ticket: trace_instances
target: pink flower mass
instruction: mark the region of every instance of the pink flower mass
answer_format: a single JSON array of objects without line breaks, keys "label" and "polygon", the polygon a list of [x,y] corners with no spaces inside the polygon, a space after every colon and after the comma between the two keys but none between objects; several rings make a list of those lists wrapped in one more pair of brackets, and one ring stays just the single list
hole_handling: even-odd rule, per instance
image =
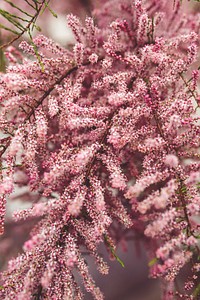
[{"label": "pink flower mass", "polygon": [[[24,227],[16,234],[24,236],[21,247],[8,261],[0,274],[0,300],[34,300],[38,299],[73,300],[85,299],[84,291],[91,293],[95,300],[104,300],[104,295],[92,277],[87,261],[87,255],[93,257],[99,272],[106,275],[109,271],[108,262],[100,255],[99,246],[104,244],[110,256],[123,266],[123,262],[116,254],[117,245],[126,245],[126,231],[142,237],[149,263],[149,276],[160,279],[161,284],[160,299],[200,299],[199,269],[200,251],[200,222],[200,177],[199,148],[200,144],[199,79],[200,14],[196,8],[185,11],[185,4],[180,1],[158,0],[104,0],[99,4],[94,0],[92,12],[84,20],[70,13],[66,17],[66,31],[68,26],[74,34],[74,44],[62,46],[49,37],[39,34],[29,41],[22,37],[19,44],[15,40],[11,46],[2,48],[6,61],[6,68],[0,72],[0,232],[0,248],[6,238],[9,222],[17,226],[22,223]],[[9,215],[6,208],[14,202],[16,198],[30,205]],[[181,289],[177,288],[177,279],[184,265],[190,268]],[[32,2],[39,6],[46,1],[30,1],[24,3]],[[8,38],[4,32],[3,38],[5,43]],[[60,0],[65,10],[65,0]],[[77,281],[77,274],[82,279]]]}]

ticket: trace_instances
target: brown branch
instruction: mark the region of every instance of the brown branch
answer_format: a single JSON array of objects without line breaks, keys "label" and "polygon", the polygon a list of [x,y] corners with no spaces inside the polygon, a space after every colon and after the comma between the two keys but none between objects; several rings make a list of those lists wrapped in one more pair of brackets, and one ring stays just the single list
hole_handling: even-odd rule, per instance
[{"label": "brown branch", "polygon": [[182,73],[179,74],[185,85],[188,90],[191,94],[192,96],[195,100],[197,104],[197,107],[199,107],[198,100],[197,102],[197,97],[194,92],[194,91],[191,90],[189,86],[189,81],[187,82],[184,77]]},{"label": "brown branch", "polygon": [[9,141],[4,145],[3,146],[3,150],[0,151],[0,157],[4,154],[8,147],[9,147],[11,140],[7,140]]},{"label": "brown branch", "polygon": [[[40,98],[37,102],[36,106],[33,107],[35,108],[31,110],[31,111],[27,116],[24,121],[25,122],[29,121],[31,117],[34,113],[34,110],[35,110],[42,104],[45,99],[46,98],[47,98],[54,89],[56,85],[59,85],[65,78],[78,69],[78,66],[75,66],[65,72],[58,80],[53,83],[50,87]],[[90,62],[86,63],[83,65],[89,64],[89,63]]]},{"label": "brown branch", "polygon": [[[186,229],[188,238],[191,235],[195,237],[194,232],[192,229],[192,227],[187,210],[185,197],[186,193],[184,193],[184,190],[185,186],[184,181],[181,177],[179,173],[180,172],[176,172],[176,177],[179,183],[180,187],[178,191],[179,195],[180,195],[180,199],[184,214],[185,219],[187,223],[187,227]],[[153,115],[156,122],[157,128],[161,136],[167,143],[167,144],[165,147],[166,152],[169,153],[169,146],[170,146],[166,138],[165,137],[163,130],[156,112],[154,108],[153,111]],[[200,252],[200,250],[198,246],[196,246],[196,249],[199,254]],[[178,158],[178,153],[176,149],[175,151]]]},{"label": "brown branch", "polygon": [[193,235],[193,230],[192,230],[189,218],[187,211],[185,197],[185,195],[183,191],[185,187],[184,181],[178,176],[178,179],[180,183],[180,190],[179,188],[180,199],[183,207],[184,213],[188,226],[186,230],[187,230],[187,236]]},{"label": "brown branch", "polygon": [[28,24],[24,29],[25,30],[20,31],[22,32],[20,33],[10,41],[0,46],[0,50],[6,47],[7,47],[17,40],[26,32],[30,30],[30,26],[32,25],[39,15],[42,9],[44,4],[45,4],[45,0],[42,0],[42,2],[39,7],[36,13],[30,20]]},{"label": "brown branch", "polygon": [[[75,71],[76,71],[78,70],[78,66],[75,66],[70,69],[66,70],[61,77],[56,80],[50,87],[39,99],[36,103],[36,104],[32,110],[27,114],[26,118],[25,118],[23,123],[26,124],[26,122],[30,121],[30,119],[34,114],[35,110],[41,105],[42,105],[43,102],[50,94],[55,88],[55,86],[61,84],[62,81],[71,74]],[[0,157],[4,154],[8,147],[9,147],[11,140],[9,140],[4,146],[3,150],[0,151]],[[90,65],[90,63],[91,62],[87,61],[81,65],[84,66]],[[104,58],[102,57],[98,59],[100,61]],[[17,127],[16,130],[18,129]]]},{"label": "brown branch", "polygon": [[87,184],[88,179],[89,181],[89,176],[92,169],[94,162],[95,164],[97,154],[101,151],[105,143],[106,138],[111,127],[113,122],[113,118],[116,112],[115,110],[114,112],[112,112],[109,118],[109,122],[106,128],[106,129],[103,134],[101,140],[100,138],[100,142],[99,142],[101,146],[99,150],[97,151],[96,151],[88,165],[87,168],[85,176],[85,180],[84,184],[88,185]]},{"label": "brown branch", "polygon": [[[24,120],[24,124],[28,121],[30,121],[31,116],[34,115],[35,109],[37,109],[50,94],[54,89],[56,85],[58,85],[68,76],[73,72],[77,70],[78,68],[79,67],[75,66],[70,69],[67,70],[59,79],[55,81],[45,93],[41,96],[36,105],[26,117]],[[3,150],[1,151],[0,152],[0,157],[4,154],[8,147],[9,147],[11,140],[9,140],[4,146]],[[85,63],[85,65],[89,64],[89,62],[87,63]]]},{"label": "brown branch", "polygon": [[157,115],[157,111],[156,113],[155,109],[152,109],[153,115],[156,122],[156,125],[159,132],[162,138],[165,140],[164,133],[161,125],[160,124],[159,119]]}]

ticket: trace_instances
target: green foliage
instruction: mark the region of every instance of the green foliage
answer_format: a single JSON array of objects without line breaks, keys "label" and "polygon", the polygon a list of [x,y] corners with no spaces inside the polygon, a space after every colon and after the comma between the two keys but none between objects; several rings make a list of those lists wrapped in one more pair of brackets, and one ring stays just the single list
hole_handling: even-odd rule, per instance
[{"label": "green foliage", "polygon": [[[8,46],[21,37],[24,33],[28,34],[30,41],[34,49],[37,58],[42,70],[44,71],[44,67],[42,63],[41,58],[39,54],[36,46],[33,41],[32,34],[33,29],[36,29],[37,31],[41,31],[41,29],[36,23],[38,17],[47,9],[48,9],[53,16],[57,17],[56,13],[49,7],[50,0],[46,1],[44,0],[40,1],[36,0],[23,0],[24,3],[20,6],[8,0],[2,0],[16,10],[16,14],[10,13],[10,12],[0,8],[0,15],[12,25],[10,27],[0,23],[0,29],[5,30],[10,32],[14,37],[4,44],[0,45],[0,71],[5,71],[5,62],[4,55],[2,49]],[[23,9],[23,4],[25,4],[29,6],[31,13],[28,12]]]},{"label": "green foliage", "polygon": [[[24,1],[29,4],[29,5],[32,11],[34,8],[34,14],[28,13],[29,12],[23,10],[23,3],[21,8],[12,2],[8,0],[4,0],[4,2],[8,3],[10,6],[16,10],[16,14],[11,14],[10,12],[3,9],[0,9],[0,15],[4,18],[12,25],[14,25],[10,28],[6,26],[6,30],[11,31],[9,32],[16,34],[14,35],[20,36],[27,31],[31,24],[34,24],[37,18],[39,12],[38,11],[38,6],[37,1],[33,1],[31,2],[35,4],[35,6],[25,0]],[[1,28],[5,29],[3,24],[0,24]],[[17,29],[13,31],[13,27]]]},{"label": "green foliage", "polygon": [[42,12],[43,14],[43,11],[47,8],[54,17],[57,18],[58,17],[56,13],[49,7],[50,0],[47,2],[45,0],[45,6]]},{"label": "green foliage", "polygon": [[[200,284],[198,284],[193,293],[194,299],[198,299],[198,297],[200,294]],[[199,0],[198,2],[200,2]]]},{"label": "green foliage", "polygon": [[114,258],[118,261],[120,265],[124,268],[125,266],[124,262],[122,261],[116,253],[114,248],[111,244],[108,237],[106,236],[108,235],[104,235],[105,244],[107,245],[110,251]]},{"label": "green foliage", "polygon": [[5,66],[6,68],[5,59],[4,53],[2,49],[0,49],[0,72],[5,72]]},{"label": "green foliage", "polygon": [[31,33],[30,29],[28,32],[30,39],[30,43],[32,44],[35,54],[40,65],[42,71],[44,71],[44,65],[42,61],[39,53],[37,47],[34,42],[31,34]]},{"label": "green foliage", "polygon": [[157,263],[158,262],[158,258],[154,257],[156,258],[153,258],[153,259],[149,261],[148,266],[151,267]]}]

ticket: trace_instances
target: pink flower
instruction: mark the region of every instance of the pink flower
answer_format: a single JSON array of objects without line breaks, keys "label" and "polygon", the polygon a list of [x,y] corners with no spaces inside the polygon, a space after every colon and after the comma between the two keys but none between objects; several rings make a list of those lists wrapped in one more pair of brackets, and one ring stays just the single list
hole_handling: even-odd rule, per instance
[{"label": "pink flower", "polygon": [[[0,234],[4,233],[4,218],[6,238],[12,239],[8,228],[13,230],[24,244],[23,252],[9,263],[6,271],[1,273],[0,299],[75,299],[79,300],[84,298],[79,285],[80,280],[96,300],[103,300],[103,294],[94,282],[85,258],[85,252],[94,258],[97,269],[103,274],[108,274],[108,267],[100,252],[100,243],[104,242],[109,252],[118,264],[124,265],[115,252],[116,244],[127,241],[134,236],[136,246],[144,242],[148,256],[155,257],[150,275],[162,278],[170,283],[162,286],[164,299],[173,299],[173,285],[183,266],[189,261],[191,265],[191,277],[195,292],[198,267],[195,262],[199,248],[196,237],[199,233],[198,215],[200,210],[199,183],[199,142],[200,130],[197,109],[199,102],[197,59],[199,44],[199,13],[184,12],[180,1],[174,1],[171,6],[167,0],[104,0],[99,7],[93,0],[94,11],[83,21],[71,14],[67,16],[67,23],[75,38],[70,45],[61,46],[50,38],[39,35],[29,41],[21,41],[20,48],[8,48],[5,74],[3,65],[0,75]],[[45,0],[37,1],[19,1],[20,11],[4,1],[10,17],[22,12],[24,18],[30,18],[25,29],[32,29],[46,6]],[[9,205],[14,199],[22,201],[30,207],[14,211],[12,227],[10,217],[6,213],[6,199]],[[69,1],[55,1],[64,14]],[[187,280],[186,288],[193,285]],[[8,249],[8,256],[12,255],[12,249]],[[30,239],[24,242],[28,234]],[[24,27],[17,26],[18,31]],[[21,21],[16,15],[16,20]]]},{"label": "pink flower", "polygon": [[172,168],[176,168],[177,167],[179,162],[177,156],[176,156],[172,154],[168,154],[165,158],[165,160],[164,160],[166,165]]}]

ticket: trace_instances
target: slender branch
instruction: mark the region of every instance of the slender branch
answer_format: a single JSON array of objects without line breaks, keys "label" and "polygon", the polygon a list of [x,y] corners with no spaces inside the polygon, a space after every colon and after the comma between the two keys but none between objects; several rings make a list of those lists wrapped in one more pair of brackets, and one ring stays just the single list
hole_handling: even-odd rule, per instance
[{"label": "slender branch", "polygon": [[196,95],[195,96],[194,90],[193,92],[189,86],[189,81],[187,82],[184,77],[182,73],[180,73],[180,76],[188,90],[191,94],[192,96],[195,100],[197,104],[197,107],[199,107],[199,106]]},{"label": "slender branch", "polygon": [[[40,98],[37,102],[37,103],[31,111],[26,117],[24,121],[25,122],[29,121],[31,117],[34,113],[34,110],[36,110],[50,94],[55,88],[56,85],[58,85],[67,77],[72,73],[78,69],[78,68],[79,67],[75,66],[65,72],[58,80],[53,83],[50,87]],[[89,64],[88,62],[87,64]]]},{"label": "slender branch", "polygon": [[34,299],[35,300],[42,300],[42,293],[43,289],[41,283],[38,287],[38,291],[33,295]]},{"label": "slender branch", "polygon": [[[11,142],[11,140],[8,140],[6,144],[4,146],[3,144],[3,149],[0,151],[0,157],[3,155],[9,146]],[[1,146],[1,147],[2,147],[2,146]]]},{"label": "slender branch", "polygon": [[[32,15],[23,10],[19,7],[17,6],[12,2],[8,0],[3,0],[6,2],[11,5],[11,6],[15,8],[22,13],[28,16],[29,17],[34,17]],[[34,8],[31,4],[28,5],[32,6]]]},{"label": "slender branch", "polygon": [[42,0],[41,4],[40,5],[37,10],[36,14],[32,17],[27,25],[20,33],[10,41],[0,46],[0,49],[2,49],[9,46],[10,45],[21,37],[24,33],[29,31],[31,26],[35,21],[39,15],[42,9],[44,4],[45,4],[45,0]]},{"label": "slender branch", "polygon": [[85,176],[85,184],[86,184],[89,178],[89,176],[91,172],[93,166],[96,160],[97,153],[99,153],[102,149],[105,143],[106,138],[108,134],[113,122],[113,118],[116,113],[116,111],[112,112],[112,113],[109,118],[109,122],[106,128],[106,129],[103,134],[101,139],[100,140],[100,145],[101,145],[100,149],[96,152],[95,153],[92,158],[88,165]]},{"label": "slender branch", "polygon": [[[180,185],[178,193],[180,197],[181,204],[183,209],[185,219],[187,223],[187,227],[186,229],[188,238],[190,236],[194,236],[195,238],[194,232],[192,229],[191,223],[189,217],[187,210],[186,204],[186,200],[185,198],[187,191],[183,180],[178,172],[176,172],[176,177]],[[166,139],[156,111],[153,108],[153,115],[156,122],[157,127],[160,134],[164,140],[168,143],[167,139]],[[169,144],[167,144],[165,148],[167,153],[169,152]],[[198,246],[196,246],[196,249],[199,254],[200,252],[200,250]],[[176,154],[178,158],[178,153],[176,150]]]},{"label": "slender branch", "polygon": [[[25,124],[26,122],[30,121],[31,117],[33,116],[35,111],[43,102],[50,94],[55,88],[57,85],[61,84],[62,81],[67,77],[74,72],[78,70],[78,66],[73,66],[72,68],[65,71],[61,77],[56,80],[50,87],[39,99],[36,103],[36,104],[32,110],[27,114],[26,118],[25,118],[23,123]],[[11,140],[9,140],[4,146],[3,150],[0,151],[0,157],[4,154],[8,147],[9,147]],[[90,62],[88,61],[82,64],[84,66],[90,65]],[[103,58],[99,58],[99,62],[100,61],[104,58],[102,57]],[[18,129],[17,127],[16,130]]]},{"label": "slender branch", "polygon": [[[187,83],[190,83],[192,81],[192,77],[189,79],[188,79]],[[199,70],[200,70],[200,66],[196,69]]]},{"label": "slender branch", "polygon": [[191,225],[188,214],[186,206],[185,195],[186,191],[185,190],[185,185],[183,180],[179,178],[181,177],[179,176],[178,175],[179,184],[180,182],[180,187],[179,192],[180,198],[184,212],[185,218],[187,222],[188,225],[186,231],[187,229],[187,236],[189,237],[190,235],[194,235]]}]

